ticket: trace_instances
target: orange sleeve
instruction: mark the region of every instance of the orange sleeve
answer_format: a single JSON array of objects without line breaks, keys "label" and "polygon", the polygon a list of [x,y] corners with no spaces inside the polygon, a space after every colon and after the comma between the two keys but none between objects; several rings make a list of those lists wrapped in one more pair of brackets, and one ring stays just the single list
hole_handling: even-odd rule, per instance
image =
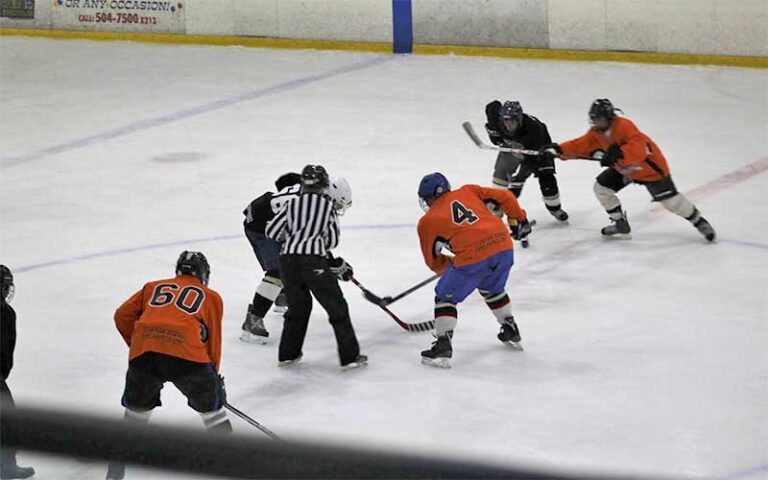
[{"label": "orange sleeve", "polygon": [[127,345],[131,346],[131,338],[133,331],[135,322],[140,318],[143,310],[143,295],[144,287],[133,295],[121,305],[119,306],[114,315],[114,320],[117,328]]},{"label": "orange sleeve", "polygon": [[444,256],[435,253],[435,244],[438,238],[438,232],[433,230],[430,225],[430,218],[428,213],[419,222],[417,229],[424,261],[428,268],[437,274],[441,274],[448,266],[448,259]]},{"label": "orange sleeve", "polygon": [[505,189],[480,187],[479,185],[467,185],[466,187],[476,195],[484,202],[490,199],[499,205],[499,207],[509,218],[520,221],[527,218],[527,212],[521,208],[514,194]]},{"label": "orange sleeve", "polygon": [[207,344],[207,348],[209,356],[214,365],[216,371],[219,373],[221,361],[221,351],[223,307],[223,302],[221,296],[213,290],[207,291],[207,298],[212,301],[207,306],[206,316],[205,320],[209,330],[209,336]]},{"label": "orange sleeve", "polygon": [[[560,143],[563,154],[578,157],[590,157],[594,151],[600,148],[593,129],[590,129],[582,136]],[[563,160],[568,160],[568,158],[560,158]]]}]

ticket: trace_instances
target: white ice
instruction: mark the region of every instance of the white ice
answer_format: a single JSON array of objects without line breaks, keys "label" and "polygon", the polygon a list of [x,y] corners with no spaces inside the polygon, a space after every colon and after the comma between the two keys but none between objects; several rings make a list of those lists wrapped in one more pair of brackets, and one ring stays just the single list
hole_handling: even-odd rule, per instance
[{"label": "white ice", "polygon": [[[203,250],[212,265],[211,285],[225,298],[223,362],[230,402],[284,437],[364,443],[521,466],[730,480],[768,477],[768,288],[768,216],[765,209],[768,113],[766,70],[419,56],[71,41],[1,37],[0,261],[16,271],[19,342],[10,384],[18,403],[94,412],[118,419],[128,351],[113,326],[112,311],[146,281],[170,276],[181,249]],[[441,170],[455,184],[490,184],[494,153],[477,150],[460,129],[463,120],[482,128],[485,103],[495,98],[520,100],[526,110],[546,122],[555,141],[573,138],[587,130],[587,106],[597,97],[609,97],[664,149],[676,181],[717,229],[720,241],[710,245],[685,221],[652,205],[644,188],[632,185],[620,193],[634,230],[631,242],[607,242],[597,232],[608,222],[591,189],[600,167],[588,162],[558,163],[558,180],[571,225],[559,226],[545,211],[535,179],[530,178],[520,202],[538,222],[529,249],[516,248],[516,263],[507,285],[526,351],[515,352],[496,341],[497,324],[477,294],[460,306],[452,370],[421,366],[419,353],[433,338],[403,331],[349,283],[343,286],[362,348],[371,358],[367,369],[340,373],[332,332],[323,311],[315,310],[304,349],[305,361],[293,370],[276,367],[280,317],[267,318],[272,342],[264,347],[240,343],[237,335],[261,272],[241,229],[242,209],[283,173],[314,162],[350,179],[355,203],[344,219],[340,254],[354,266],[358,280],[380,295],[394,294],[430,276],[418,249],[415,226],[421,214],[415,192],[422,175]],[[21,452],[20,463],[35,465],[38,479],[103,478],[104,467]],[[160,424],[202,424],[171,385],[151,421]],[[391,306],[407,322],[431,319],[432,288],[425,288]],[[128,478],[181,478],[156,472],[129,470]],[[236,430],[249,433],[253,427],[234,419]]]}]

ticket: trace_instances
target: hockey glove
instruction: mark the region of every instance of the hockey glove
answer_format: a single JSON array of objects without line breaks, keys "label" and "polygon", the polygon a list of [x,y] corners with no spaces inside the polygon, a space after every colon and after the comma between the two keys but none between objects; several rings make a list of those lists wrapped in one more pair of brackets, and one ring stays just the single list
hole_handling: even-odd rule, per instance
[{"label": "hockey glove", "polygon": [[226,404],[227,402],[227,397],[225,383],[224,378],[223,376],[219,374],[218,377],[219,396],[221,401],[222,406]]},{"label": "hockey glove", "polygon": [[623,153],[619,145],[614,143],[607,150],[603,156],[600,161],[601,166],[606,167],[610,167],[618,161],[619,159],[624,158]]},{"label": "hockey glove", "polygon": [[485,128],[490,140],[494,145],[499,146],[504,146],[504,139],[501,133],[493,128],[490,124],[485,124]]},{"label": "hockey glove", "polygon": [[331,271],[336,275],[338,279],[344,281],[348,281],[352,278],[354,274],[353,269],[344,259],[339,257],[329,259],[329,263]]},{"label": "hockey glove", "polygon": [[509,220],[509,223],[512,237],[516,240],[522,240],[526,239],[532,230],[530,223],[527,218],[519,221]]},{"label": "hockey glove", "polygon": [[562,154],[562,148],[556,143],[551,143],[542,147],[539,152],[539,158],[543,161],[548,161],[552,160],[559,155]]}]

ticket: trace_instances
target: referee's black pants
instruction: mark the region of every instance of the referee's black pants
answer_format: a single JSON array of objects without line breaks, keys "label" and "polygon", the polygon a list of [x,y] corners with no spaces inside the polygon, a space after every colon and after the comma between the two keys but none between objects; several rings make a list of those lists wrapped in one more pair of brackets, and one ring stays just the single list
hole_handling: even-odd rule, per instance
[{"label": "referee's black pants", "polygon": [[[4,445],[0,451],[0,469],[10,468],[16,466],[16,449]],[[12,394],[5,380],[2,380],[2,383],[0,387],[0,400],[2,403],[2,407],[6,409],[12,409],[15,405]]]},{"label": "referee's black pants", "polygon": [[327,312],[336,337],[340,362],[342,366],[354,361],[359,354],[359,345],[351,322],[347,303],[339,286],[337,278],[331,271],[326,258],[318,255],[281,255],[280,260],[281,277],[288,304],[288,311],[285,316],[284,325],[279,348],[279,361],[297,359],[302,353],[302,349],[312,308],[312,294]]}]

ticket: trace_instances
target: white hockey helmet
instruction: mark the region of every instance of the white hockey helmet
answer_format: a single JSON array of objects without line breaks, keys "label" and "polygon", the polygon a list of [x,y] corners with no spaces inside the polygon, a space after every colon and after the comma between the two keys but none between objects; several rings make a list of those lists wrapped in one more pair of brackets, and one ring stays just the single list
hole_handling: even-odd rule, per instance
[{"label": "white hockey helmet", "polygon": [[334,208],[338,215],[343,215],[347,209],[349,209],[352,205],[352,195],[351,188],[347,180],[343,177],[332,177],[326,190],[328,194],[334,203]]}]

